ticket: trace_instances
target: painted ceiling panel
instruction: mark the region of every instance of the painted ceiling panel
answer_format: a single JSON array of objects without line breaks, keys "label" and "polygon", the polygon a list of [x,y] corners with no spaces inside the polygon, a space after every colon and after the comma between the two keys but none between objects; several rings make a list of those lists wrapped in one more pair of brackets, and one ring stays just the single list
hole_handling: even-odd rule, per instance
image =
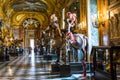
[{"label": "painted ceiling panel", "polygon": [[17,12],[20,11],[32,11],[41,12],[45,12],[47,9],[47,5],[39,0],[31,1],[33,0],[27,0],[19,1],[17,0],[11,4],[11,8],[13,8],[13,10]]},{"label": "painted ceiling panel", "polygon": [[58,15],[57,18],[58,16],[60,20],[62,14],[61,13],[63,8],[68,7],[68,5],[69,5],[75,0],[5,0],[5,1],[2,8],[3,11],[8,18],[12,20],[9,20],[12,22],[9,22],[13,25],[11,26],[17,25],[21,25],[24,19],[29,18],[33,18],[37,19],[40,23],[40,24],[44,26],[44,25],[48,24],[48,26],[50,21],[49,20],[50,15],[53,14],[53,13]]}]

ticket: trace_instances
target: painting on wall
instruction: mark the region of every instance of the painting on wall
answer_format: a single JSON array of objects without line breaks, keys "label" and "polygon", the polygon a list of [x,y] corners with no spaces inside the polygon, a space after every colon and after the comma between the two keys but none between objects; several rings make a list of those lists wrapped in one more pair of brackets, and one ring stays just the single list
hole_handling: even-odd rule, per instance
[{"label": "painting on wall", "polygon": [[108,6],[111,6],[109,7],[110,9],[109,10],[111,14],[110,15],[109,22],[109,26],[110,40],[110,45],[112,43],[114,45],[120,45],[120,8],[119,4],[120,6],[120,1],[119,0],[109,0],[113,2],[114,1],[114,3],[112,3]]}]

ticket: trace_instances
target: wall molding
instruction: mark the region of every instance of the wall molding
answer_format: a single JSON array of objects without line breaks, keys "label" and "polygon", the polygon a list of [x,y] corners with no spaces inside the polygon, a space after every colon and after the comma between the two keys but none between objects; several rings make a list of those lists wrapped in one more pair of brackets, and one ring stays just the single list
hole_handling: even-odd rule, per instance
[{"label": "wall molding", "polygon": [[120,7],[120,1],[118,1],[120,0],[116,1],[113,3],[109,5],[109,9],[110,11],[115,9],[119,7]]}]

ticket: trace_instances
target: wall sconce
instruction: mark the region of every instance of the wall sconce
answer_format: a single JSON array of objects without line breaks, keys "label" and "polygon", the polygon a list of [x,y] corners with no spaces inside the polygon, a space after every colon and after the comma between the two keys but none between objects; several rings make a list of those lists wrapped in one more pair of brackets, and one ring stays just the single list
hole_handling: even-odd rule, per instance
[{"label": "wall sconce", "polygon": [[99,24],[101,24],[104,28],[105,24],[105,16],[103,14],[99,13],[98,14],[98,18]]},{"label": "wall sconce", "polygon": [[114,16],[114,13],[112,12],[110,12],[110,18]]},{"label": "wall sconce", "polygon": [[109,18],[108,11],[104,11],[100,13],[98,11],[98,20],[99,24],[101,24],[104,28],[105,26],[106,19],[107,21]]},{"label": "wall sconce", "polygon": [[109,11],[107,11],[100,13],[98,11],[98,15],[96,14],[92,15],[92,23],[93,27],[98,28],[100,24],[101,25],[104,27],[105,25],[105,21],[108,20],[109,17],[108,12]]},{"label": "wall sconce", "polygon": [[80,22],[78,25],[78,29],[83,30],[87,29],[86,28],[86,22],[84,21]]}]

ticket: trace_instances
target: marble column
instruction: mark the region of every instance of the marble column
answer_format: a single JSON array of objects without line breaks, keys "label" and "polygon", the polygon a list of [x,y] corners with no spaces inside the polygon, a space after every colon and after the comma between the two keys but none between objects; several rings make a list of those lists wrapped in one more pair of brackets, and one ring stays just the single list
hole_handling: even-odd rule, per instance
[{"label": "marble column", "polygon": [[99,39],[98,32],[98,28],[93,27],[92,22],[93,21],[91,16],[95,14],[97,14],[97,0],[88,0],[87,3],[87,11],[88,9],[87,13],[88,12],[87,16],[88,20],[88,31],[89,45],[89,54],[91,52],[92,46],[98,46],[99,45],[99,41],[98,37]]}]

